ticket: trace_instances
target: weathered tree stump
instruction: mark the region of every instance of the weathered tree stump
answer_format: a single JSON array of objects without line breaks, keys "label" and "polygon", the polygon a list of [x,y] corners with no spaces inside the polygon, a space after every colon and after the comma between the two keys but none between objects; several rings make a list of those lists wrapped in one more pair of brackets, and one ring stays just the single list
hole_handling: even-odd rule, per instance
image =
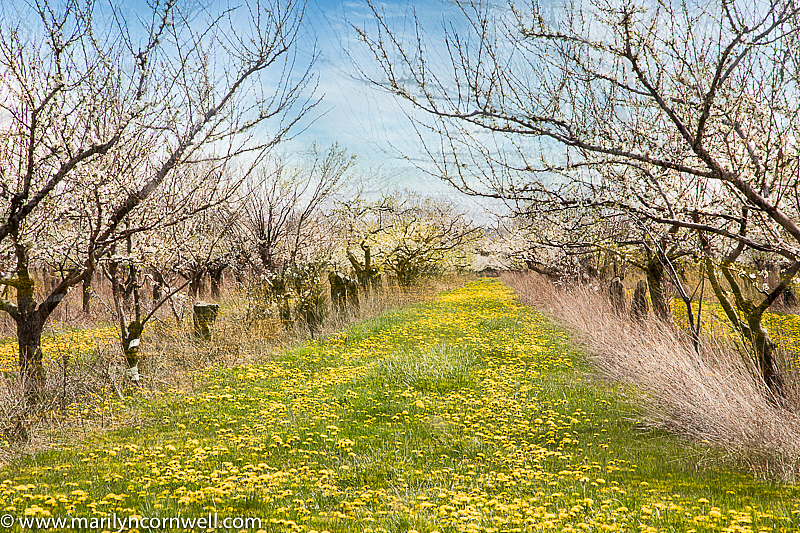
[{"label": "weathered tree stump", "polygon": [[195,336],[203,340],[210,340],[211,336],[211,328],[217,317],[219,310],[219,304],[211,304],[203,301],[199,301],[193,306],[194,329]]},{"label": "weathered tree stump", "polygon": [[649,313],[649,306],[647,298],[647,284],[643,281],[639,281],[634,291],[633,300],[631,308],[631,317],[636,320],[643,320]]},{"label": "weathered tree stump", "polygon": [[621,315],[625,313],[626,309],[626,303],[624,289],[624,285],[619,277],[614,277],[611,282],[609,289],[610,301],[615,312]]}]

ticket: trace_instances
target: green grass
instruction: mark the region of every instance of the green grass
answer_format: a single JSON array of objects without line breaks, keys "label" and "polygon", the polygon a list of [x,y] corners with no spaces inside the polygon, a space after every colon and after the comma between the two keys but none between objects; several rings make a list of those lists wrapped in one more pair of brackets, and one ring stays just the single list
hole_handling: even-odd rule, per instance
[{"label": "green grass", "polygon": [[138,425],[99,434],[68,449],[43,452],[0,472],[0,502],[5,514],[96,517],[111,513],[149,517],[202,516],[215,511],[219,517],[257,516],[264,531],[417,531],[421,532],[574,530],[591,531],[800,531],[800,489],[763,483],[704,461],[709,451],[692,448],[659,431],[641,429],[636,423],[635,392],[613,389],[590,378],[565,334],[536,312],[517,303],[511,290],[495,280],[483,280],[444,294],[431,303],[409,307],[354,326],[344,332],[288,351],[268,364],[217,371],[206,374],[201,392],[132,398],[111,408],[117,419],[143,415]]},{"label": "green grass", "polygon": [[413,389],[422,393],[431,392],[442,393],[473,385],[472,368],[478,360],[478,354],[462,347],[445,344],[440,344],[421,349],[410,349],[404,348],[391,353],[378,362],[374,370],[369,376],[375,382],[370,384],[371,388],[399,387],[405,389]]}]

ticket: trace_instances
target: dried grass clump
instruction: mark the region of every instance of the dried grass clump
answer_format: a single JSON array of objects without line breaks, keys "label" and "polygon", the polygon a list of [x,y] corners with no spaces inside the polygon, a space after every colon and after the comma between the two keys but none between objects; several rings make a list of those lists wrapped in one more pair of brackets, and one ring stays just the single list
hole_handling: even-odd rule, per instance
[{"label": "dried grass clump", "polygon": [[539,275],[507,275],[505,281],[517,290],[522,301],[547,313],[574,333],[576,339],[589,353],[589,361],[604,377],[636,387],[642,391],[646,407],[645,415],[649,422],[700,442],[709,444],[723,452],[723,457],[745,465],[761,476],[795,480],[800,472],[800,406],[797,373],[787,371],[786,365],[781,369],[788,396],[779,402],[771,397],[754,366],[728,340],[704,337],[699,354],[695,351],[686,335],[676,327],[653,318],[637,322],[615,312],[603,292],[587,286],[557,287]]}]

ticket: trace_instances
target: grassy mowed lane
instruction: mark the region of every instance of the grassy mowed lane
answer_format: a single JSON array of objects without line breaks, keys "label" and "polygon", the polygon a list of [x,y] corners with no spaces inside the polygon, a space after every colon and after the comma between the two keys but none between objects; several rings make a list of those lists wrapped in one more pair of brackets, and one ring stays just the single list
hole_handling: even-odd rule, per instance
[{"label": "grassy mowed lane", "polygon": [[515,300],[513,291],[495,280],[482,280],[443,294],[433,302],[405,308],[356,325],[342,333],[284,353],[267,364],[209,373],[202,392],[129,399],[116,410],[145,415],[140,425],[101,434],[70,449],[44,453],[0,472],[0,498],[4,514],[38,516],[201,517],[213,512],[222,517],[259,517],[264,531],[413,531],[423,532],[486,531],[800,531],[800,489],[760,483],[740,474],[697,467],[698,454],[661,432],[637,430],[634,408],[608,387],[588,378],[565,333]]}]

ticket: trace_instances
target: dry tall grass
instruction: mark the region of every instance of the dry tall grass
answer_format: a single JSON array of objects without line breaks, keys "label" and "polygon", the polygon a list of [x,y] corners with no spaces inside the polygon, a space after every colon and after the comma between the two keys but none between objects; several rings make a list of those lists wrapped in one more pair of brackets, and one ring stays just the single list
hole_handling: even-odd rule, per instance
[{"label": "dry tall grass", "polygon": [[615,312],[603,292],[587,286],[557,287],[537,274],[505,275],[504,280],[517,290],[522,301],[541,310],[572,331],[577,341],[587,350],[590,363],[605,377],[630,385],[641,391],[649,422],[713,447],[723,453],[723,458],[745,465],[760,475],[795,481],[800,473],[800,406],[797,374],[782,369],[789,397],[779,406],[769,395],[753,366],[723,339],[704,339],[698,355],[684,333],[674,326],[652,319],[636,322]]}]

